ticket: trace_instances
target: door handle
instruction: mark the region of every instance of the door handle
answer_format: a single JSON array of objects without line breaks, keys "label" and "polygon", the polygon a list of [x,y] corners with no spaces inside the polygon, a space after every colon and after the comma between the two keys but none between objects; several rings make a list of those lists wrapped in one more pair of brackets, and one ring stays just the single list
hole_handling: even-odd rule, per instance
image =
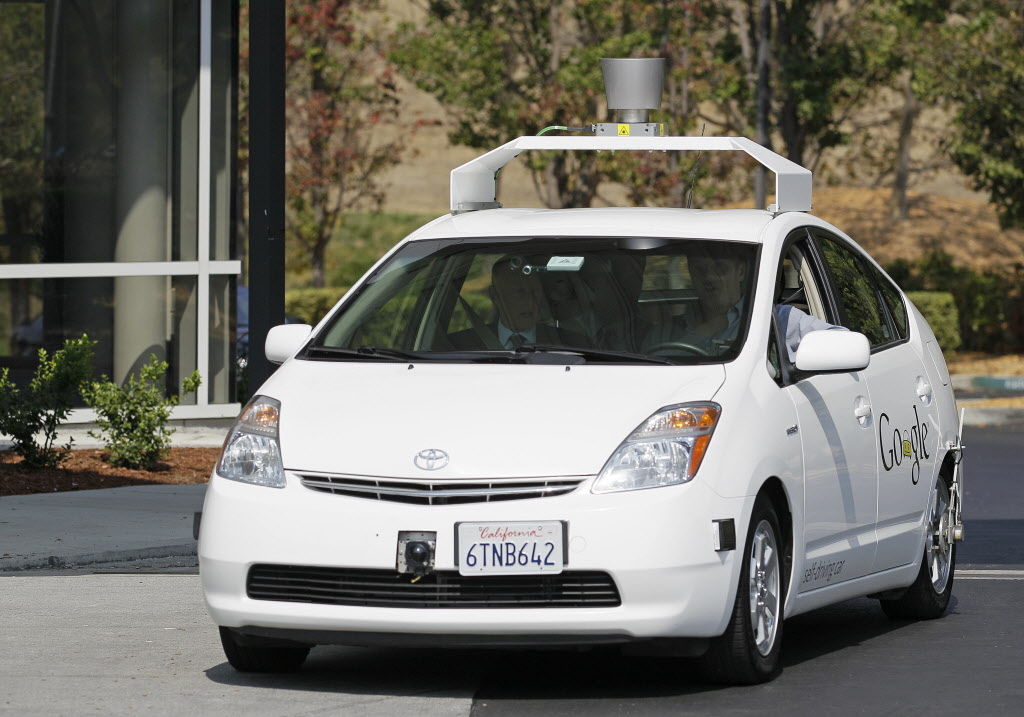
[{"label": "door handle", "polygon": [[872,413],[872,409],[871,405],[866,398],[862,396],[858,396],[855,402],[854,415],[862,427],[867,425]]},{"label": "door handle", "polygon": [[928,381],[922,377],[918,377],[916,384],[916,393],[920,400],[926,405],[930,405],[932,399],[933,393],[932,387]]}]

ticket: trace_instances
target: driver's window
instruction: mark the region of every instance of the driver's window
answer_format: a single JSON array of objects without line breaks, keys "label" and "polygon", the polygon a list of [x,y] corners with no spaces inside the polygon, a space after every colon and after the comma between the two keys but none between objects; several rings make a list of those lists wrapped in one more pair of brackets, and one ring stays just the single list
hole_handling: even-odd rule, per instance
[{"label": "driver's window", "polygon": [[818,284],[806,241],[802,240],[790,244],[783,258],[780,274],[780,286],[777,292],[777,304],[790,305],[816,318],[829,321],[823,297]]}]

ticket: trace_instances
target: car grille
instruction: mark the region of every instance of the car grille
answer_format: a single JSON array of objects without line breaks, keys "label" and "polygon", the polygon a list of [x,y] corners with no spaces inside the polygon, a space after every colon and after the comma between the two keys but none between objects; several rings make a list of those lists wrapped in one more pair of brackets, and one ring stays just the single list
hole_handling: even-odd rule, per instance
[{"label": "car grille", "polygon": [[505,479],[498,481],[471,481],[459,480],[431,481],[383,479],[321,473],[299,473],[302,485],[314,490],[340,495],[370,499],[426,505],[439,505],[487,502],[559,496],[573,492],[586,477],[519,479]]},{"label": "car grille", "polygon": [[488,576],[463,576],[455,571],[443,571],[424,576],[414,582],[411,575],[389,570],[356,569],[257,564],[250,569],[247,582],[247,594],[250,599],[352,606],[410,608],[547,608],[614,607],[622,604],[616,585],[608,573],[593,571],[567,571],[554,575]]}]

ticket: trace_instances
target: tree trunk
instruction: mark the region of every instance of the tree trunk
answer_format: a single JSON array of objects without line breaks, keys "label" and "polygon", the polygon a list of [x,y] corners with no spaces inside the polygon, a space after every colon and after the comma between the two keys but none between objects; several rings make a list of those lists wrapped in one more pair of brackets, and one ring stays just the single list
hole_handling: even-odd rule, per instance
[{"label": "tree trunk", "polygon": [[890,200],[890,216],[896,220],[904,220],[908,218],[909,207],[907,193],[909,183],[910,167],[910,154],[913,128],[920,106],[913,91],[913,71],[906,73],[904,89],[904,103],[902,109],[896,156],[895,177]]},{"label": "tree trunk", "polygon": [[[757,75],[757,111],[755,133],[756,142],[770,149],[769,120],[769,113],[771,101],[770,68],[771,0],[760,0],[758,38]],[[759,166],[755,176],[755,208],[765,208],[767,200],[767,171],[763,166]]]},{"label": "tree trunk", "polygon": [[[803,167],[803,156],[806,137],[804,127],[800,119],[798,110],[799,98],[794,97],[783,82],[783,95],[777,121],[777,126],[785,146],[786,158]],[[776,0],[776,60],[778,65],[784,68],[789,63],[794,41],[791,30],[791,25],[798,24],[791,15],[805,11],[802,6],[791,7],[781,0]]]}]

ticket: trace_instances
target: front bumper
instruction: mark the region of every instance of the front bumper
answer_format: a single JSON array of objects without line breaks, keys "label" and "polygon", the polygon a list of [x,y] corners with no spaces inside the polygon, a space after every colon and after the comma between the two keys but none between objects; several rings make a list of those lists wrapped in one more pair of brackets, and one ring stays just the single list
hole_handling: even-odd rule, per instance
[{"label": "front bumper", "polygon": [[[565,496],[485,503],[423,506],[326,494],[305,488],[290,472],[286,489],[275,489],[244,484],[213,476],[207,490],[199,546],[200,575],[208,610],[215,623],[254,634],[309,635],[311,640],[347,644],[410,644],[422,640],[436,644],[509,644],[627,642],[635,639],[715,637],[724,631],[733,605],[741,557],[737,551],[715,552],[711,520],[733,518],[738,526],[747,526],[751,499],[723,499],[698,480],[681,486],[593,496],[586,480],[577,491]],[[455,571],[455,523],[463,521],[509,522],[559,520],[568,522],[568,571],[604,571],[612,577],[622,600],[617,607],[447,608],[369,607],[251,599],[247,593],[247,577],[253,564],[395,570],[399,531],[437,532],[436,571]]]}]

